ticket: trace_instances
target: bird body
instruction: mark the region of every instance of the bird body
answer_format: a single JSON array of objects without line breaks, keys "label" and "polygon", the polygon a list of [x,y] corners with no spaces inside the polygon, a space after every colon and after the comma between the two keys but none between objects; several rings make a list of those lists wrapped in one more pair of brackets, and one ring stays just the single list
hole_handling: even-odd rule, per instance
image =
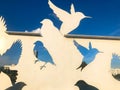
[{"label": "bird body", "polygon": [[49,0],[48,4],[49,4],[50,7],[60,20],[61,22],[62,20],[62,24],[60,30],[61,33],[66,34],[70,33],[72,30],[76,29],[79,25],[81,20],[85,18],[92,18],[88,16],[86,16],[81,12],[75,12],[74,6],[75,5],[71,4],[71,8],[70,13],[67,12],[61,9],[56,6]]},{"label": "bird body", "polygon": [[97,50],[99,49],[93,48],[92,49],[92,45],[90,41],[89,44],[89,49],[88,49],[84,47],[79,44],[74,40],[74,42],[73,40],[74,44],[83,56],[82,63],[77,69],[81,68],[81,70],[95,59],[95,56],[99,53],[101,52]]},{"label": "bird body", "polygon": [[54,63],[52,58],[49,53],[47,49],[46,49],[41,41],[37,41],[33,44],[35,44],[35,46],[33,50],[34,52],[34,54],[38,60],[34,62],[41,61],[46,63],[43,65],[43,67],[41,67],[41,69],[46,66],[45,65],[45,64],[50,63],[54,65],[56,64]]}]

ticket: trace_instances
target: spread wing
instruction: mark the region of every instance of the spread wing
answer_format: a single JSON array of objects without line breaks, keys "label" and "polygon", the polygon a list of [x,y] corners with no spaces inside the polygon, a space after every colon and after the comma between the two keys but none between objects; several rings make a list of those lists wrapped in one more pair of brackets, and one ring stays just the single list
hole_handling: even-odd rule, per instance
[{"label": "spread wing", "polygon": [[75,9],[73,4],[71,4],[71,9],[70,10],[71,14],[74,14],[75,13]]},{"label": "spread wing", "polygon": [[90,41],[89,43],[89,50],[93,49],[92,48],[92,45]]},{"label": "spread wing", "polygon": [[89,50],[81,45],[79,44],[74,40],[74,42],[73,40],[74,44],[83,56],[85,56],[88,52]]},{"label": "spread wing", "polygon": [[114,53],[112,55],[111,63],[111,67],[114,68],[120,68],[120,56],[118,54]]},{"label": "spread wing", "polygon": [[22,49],[22,44],[20,40],[17,40],[17,41],[13,43],[11,47],[1,56],[0,57],[0,65],[2,66],[6,65],[10,65],[15,64],[15,66],[18,62],[21,55]]},{"label": "spread wing", "polygon": [[57,16],[61,21],[64,21],[66,18],[67,17],[70,15],[69,13],[61,9],[56,6],[49,0],[48,3],[50,7]]}]

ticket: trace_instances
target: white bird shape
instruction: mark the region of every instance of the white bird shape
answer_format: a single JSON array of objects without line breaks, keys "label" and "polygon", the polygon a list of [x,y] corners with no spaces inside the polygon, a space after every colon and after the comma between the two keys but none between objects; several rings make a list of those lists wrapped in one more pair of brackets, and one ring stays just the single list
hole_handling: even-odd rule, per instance
[{"label": "white bird shape", "polygon": [[75,9],[73,4],[71,4],[71,6],[70,13],[67,12],[61,9],[56,6],[49,0],[48,3],[50,7],[60,20],[61,22],[62,20],[62,26],[61,24],[60,32],[64,35],[69,33],[75,29],[79,26],[81,20],[85,18],[92,18],[90,16],[86,16],[81,12],[75,12]]}]

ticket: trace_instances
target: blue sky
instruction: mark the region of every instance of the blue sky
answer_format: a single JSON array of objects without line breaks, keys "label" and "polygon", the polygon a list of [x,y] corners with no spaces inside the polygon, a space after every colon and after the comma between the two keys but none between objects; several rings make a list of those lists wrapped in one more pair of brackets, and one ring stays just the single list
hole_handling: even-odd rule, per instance
[{"label": "blue sky", "polygon": [[[71,34],[78,34],[95,35],[99,35],[110,36],[108,35],[116,36],[120,36],[120,0],[80,0],[51,0],[55,5],[69,12],[71,3],[73,3],[75,7],[76,11],[78,11],[83,12],[86,16],[90,16],[93,18],[89,19],[86,19],[82,20],[80,25],[78,28],[71,32]],[[47,0],[1,0],[0,3],[0,16],[2,16],[5,18],[8,30],[13,31],[24,31],[26,30],[31,31],[40,27],[41,27],[40,21],[41,21],[46,18],[53,20],[54,24],[58,27],[60,27],[61,23],[58,19],[55,18],[53,13],[51,9],[49,8]]]}]

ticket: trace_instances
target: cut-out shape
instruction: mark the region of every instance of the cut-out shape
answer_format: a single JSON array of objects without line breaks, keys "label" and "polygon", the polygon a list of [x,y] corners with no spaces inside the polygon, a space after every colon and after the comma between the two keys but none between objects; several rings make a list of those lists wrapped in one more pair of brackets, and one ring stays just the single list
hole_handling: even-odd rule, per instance
[{"label": "cut-out shape", "polygon": [[74,40],[74,42],[73,40],[74,44],[82,55],[83,55],[82,63],[77,69],[81,68],[81,72],[83,68],[84,68],[95,59],[95,56],[99,53],[103,53],[97,50],[99,49],[93,48],[92,49],[92,45],[90,41],[89,44],[89,49],[88,49],[83,46],[79,44]]},{"label": "cut-out shape", "polygon": [[63,23],[62,24],[60,29],[61,33],[66,34],[67,34],[78,27],[80,23],[81,20],[85,18],[92,18],[88,16],[86,16],[81,12],[75,12],[74,6],[72,3],[71,8],[70,12],[71,11],[70,13],[69,13],[61,9],[56,6],[49,0],[48,1],[48,3],[50,7],[53,11]]},{"label": "cut-out shape", "polygon": [[22,44],[20,40],[17,40],[17,41],[13,43],[11,47],[2,55],[0,55],[0,73],[2,71],[3,72],[9,76],[12,84],[13,86],[15,84],[17,77],[18,73],[17,75],[17,70],[10,70],[9,67],[6,66],[9,66],[18,64],[22,51]]},{"label": "cut-out shape", "polygon": [[120,56],[118,54],[114,53],[112,54],[111,67],[112,71],[111,69],[112,73],[112,76],[116,79],[120,81]]},{"label": "cut-out shape", "polygon": [[22,44],[20,40],[17,40],[17,41],[13,43],[11,47],[2,55],[0,55],[0,66],[2,67],[8,65],[14,65],[18,64],[22,51]]},{"label": "cut-out shape", "polygon": [[8,67],[0,67],[0,73],[2,71],[4,73],[9,76],[9,77],[11,81],[12,85],[14,85],[17,79],[18,71],[16,70],[10,70],[10,68]]},{"label": "cut-out shape", "polygon": [[4,90],[22,90],[23,87],[27,85],[23,82],[19,82],[10,87]]},{"label": "cut-out shape", "polygon": [[84,81],[83,80],[79,80],[75,85],[76,86],[78,86],[79,90],[100,90],[94,86],[88,84]]},{"label": "cut-out shape", "polygon": [[36,63],[38,61],[42,61],[46,63],[44,65],[40,67],[40,69],[44,69],[42,68],[47,66],[45,66],[48,62],[54,65],[56,64],[54,63],[52,58],[47,49],[46,49],[41,41],[37,41],[33,44],[35,44],[33,51],[34,51],[34,54],[37,59],[35,62]]}]

